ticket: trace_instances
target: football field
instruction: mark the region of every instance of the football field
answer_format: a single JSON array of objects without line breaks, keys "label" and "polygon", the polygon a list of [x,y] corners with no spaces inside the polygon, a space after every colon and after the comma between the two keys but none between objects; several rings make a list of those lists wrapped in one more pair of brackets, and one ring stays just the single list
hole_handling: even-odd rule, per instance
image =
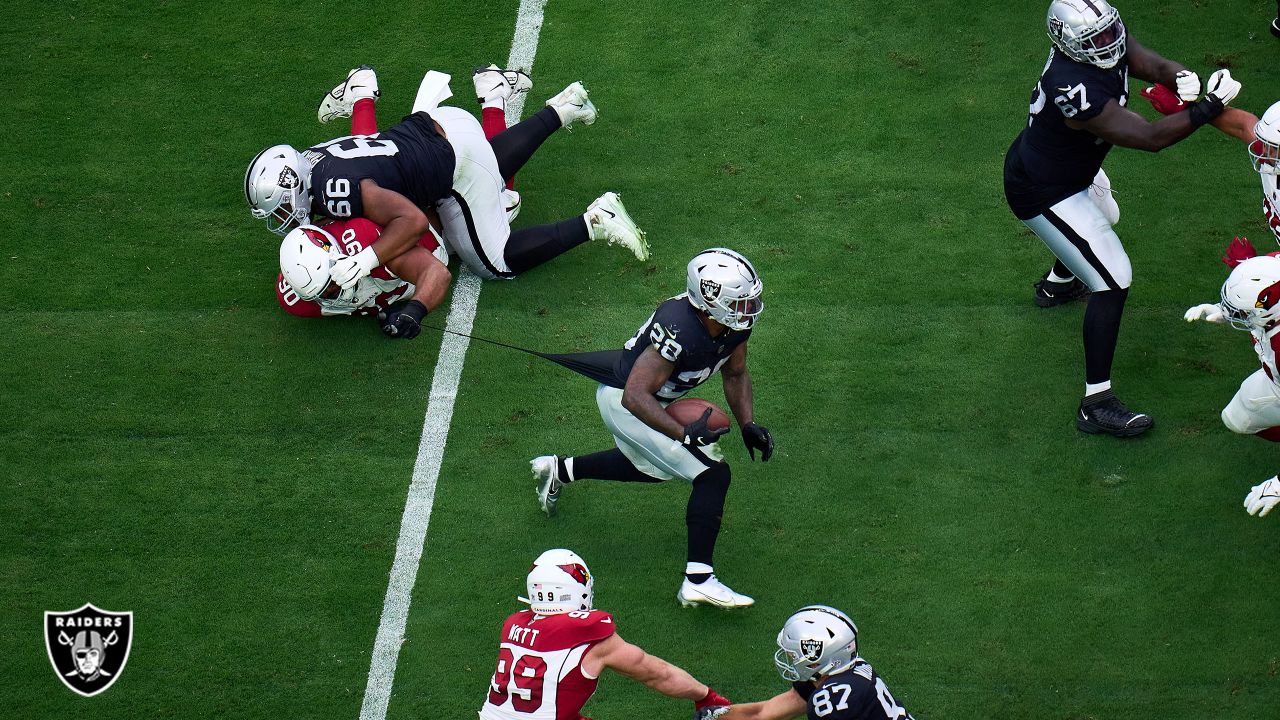
[{"label": "football field", "polygon": [[[474,718],[490,681],[502,619],[518,609],[530,560],[548,547],[573,547],[596,574],[596,606],[614,613],[620,634],[740,701],[762,700],[786,689],[771,660],[780,623],[802,604],[833,604],[858,621],[861,652],[918,720],[1266,718],[1280,708],[1280,517],[1250,518],[1240,505],[1250,487],[1280,470],[1278,446],[1226,431],[1217,414],[1258,362],[1245,333],[1181,320],[1187,306],[1216,300],[1227,269],[1218,259],[1234,234],[1273,250],[1245,147],[1208,127],[1158,155],[1117,148],[1107,160],[1135,273],[1113,376],[1123,399],[1157,420],[1151,433],[1126,441],[1077,433],[1083,304],[1037,309],[1030,286],[1052,262],[1047,249],[1008,212],[1000,186],[1004,151],[1026,121],[1028,97],[1048,53],[1043,4],[807,0],[709,3],[548,0],[525,115],[569,83],[581,79],[601,113],[595,125],[552,136],[518,177],[522,227],[574,216],[605,190],[618,191],[654,246],[649,264],[596,242],[508,282],[483,283],[473,332],[522,347],[555,352],[618,348],[663,299],[682,292],[688,258],[710,245],[738,249],[760,270],[766,306],[750,342],[756,417],[778,441],[771,463],[750,463],[737,429],[721,443],[734,470],[715,571],[757,604],[739,612],[679,608],[674,598],[684,561],[686,484],[574,483],[550,520],[536,506],[529,459],[608,448],[591,381],[536,358],[476,342],[466,350],[386,718]],[[359,718],[442,340],[432,329],[411,342],[390,342],[367,317],[307,321],[284,314],[274,299],[279,240],[249,216],[241,188],[246,164],[267,144],[310,145],[348,132],[344,121],[319,126],[314,105],[351,68],[366,62],[378,69],[383,127],[407,113],[427,68],[453,74],[454,104],[475,112],[470,69],[509,57],[519,2],[211,3],[206,2],[14,4],[0,36],[10,89],[0,107],[0,210],[7,220],[0,266],[0,555],[0,718]],[[1259,114],[1280,97],[1280,43],[1268,33],[1269,3],[1121,3],[1132,36],[1202,75],[1226,65],[1245,87],[1234,104]],[[135,613],[128,669],[104,695],[84,699],[61,686],[45,653],[42,613],[86,604]],[[594,718],[685,718],[690,706],[611,675],[583,711]],[[715,379],[695,394],[725,405]]]}]

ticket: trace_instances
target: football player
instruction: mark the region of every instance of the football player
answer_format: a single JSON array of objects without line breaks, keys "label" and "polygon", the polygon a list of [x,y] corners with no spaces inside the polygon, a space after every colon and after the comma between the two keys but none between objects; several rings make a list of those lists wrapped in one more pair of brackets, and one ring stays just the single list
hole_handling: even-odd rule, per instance
[{"label": "football player", "polygon": [[793,683],[793,688],[766,701],[728,707],[710,707],[695,712],[695,720],[788,720],[806,715],[810,718],[828,720],[912,720],[912,716],[890,693],[884,681],[858,653],[858,631],[852,620],[844,613],[828,606],[812,605],[801,609],[788,618],[778,636],[775,664],[783,678]]},{"label": "football player", "polygon": [[[1075,417],[1079,430],[1125,437],[1146,432],[1154,423],[1148,415],[1131,411],[1112,393],[1111,368],[1132,271],[1128,257],[1112,226],[1119,217],[1100,166],[1113,144],[1155,152],[1174,144],[1219,115],[1241,88],[1225,69],[1211,75],[1206,96],[1199,100],[1201,82],[1195,73],[1154,53],[1129,36],[1118,12],[1104,0],[1053,0],[1047,14],[1047,30],[1054,47],[1031,97],[1028,123],[1008,150],[1004,170],[1004,190],[1011,211],[1047,245],[1058,261],[1036,285],[1036,303],[1045,308],[1089,295],[1084,321],[1085,391]],[[1174,88],[1187,103],[1184,110],[1151,123],[1127,108],[1129,74]],[[1107,186],[1092,189],[1096,178]]]},{"label": "football player", "polygon": [[[1227,264],[1237,263],[1222,286],[1220,303],[1197,305],[1187,310],[1184,317],[1189,322],[1229,323],[1232,327],[1250,332],[1261,367],[1243,381],[1238,391],[1221,413],[1223,424],[1233,432],[1254,435],[1275,442],[1280,442],[1280,370],[1277,366],[1277,354],[1280,349],[1280,259],[1279,254],[1254,256],[1248,242],[1237,239],[1228,251]],[[1264,516],[1280,501],[1280,480],[1273,477],[1252,488],[1244,503],[1249,513]]]},{"label": "football player", "polygon": [[595,371],[582,371],[600,382],[595,398],[604,423],[614,436],[615,448],[581,456],[544,455],[531,461],[540,507],[553,515],[563,486],[591,478],[627,482],[660,482],[676,477],[693,484],[686,511],[687,563],[677,598],[682,605],[708,604],[725,608],[750,606],[754,599],[732,590],[714,576],[713,556],[731,476],[717,441],[728,429],[709,429],[710,408],[698,420],[683,427],[664,408],[722,370],[725,396],[739,424],[752,460],[760,450],[762,461],[769,461],[775,447],[769,430],[754,422],[752,384],[747,365],[747,342],[762,308],[762,282],[748,259],[726,248],[713,248],[697,254],[687,266],[687,292],[663,302],[621,350],[587,354],[594,359]]},{"label": "football player", "polygon": [[[474,273],[487,278],[510,278],[593,238],[625,247],[642,260],[648,257],[648,244],[614,192],[605,194],[592,203],[585,214],[561,222],[511,231],[501,193],[507,180],[519,170],[546,138],[559,128],[593,123],[597,113],[581,83],[574,83],[548,101],[546,108],[489,140],[474,116],[458,108],[439,106],[415,112],[396,125],[374,135],[352,135],[316,145],[300,153],[288,145],[275,145],[256,156],[246,173],[245,191],[253,216],[266,221],[270,230],[283,234],[314,216],[339,220],[363,216],[384,228],[373,245],[334,264],[333,279],[346,290],[380,264],[412,248],[435,216],[453,250]],[[372,69],[356,68],[347,79],[352,104],[373,95]],[[349,101],[344,90],[340,102]]]},{"label": "football player", "polygon": [[502,628],[496,665],[485,701],[479,712],[479,720],[584,720],[580,711],[596,690],[599,677],[607,669],[636,681],[668,697],[693,701],[696,713],[731,703],[683,670],[620,638],[611,614],[593,608],[594,579],[583,560],[570,550],[552,549],[539,556],[527,576],[527,598],[518,598],[531,606],[508,617]]}]

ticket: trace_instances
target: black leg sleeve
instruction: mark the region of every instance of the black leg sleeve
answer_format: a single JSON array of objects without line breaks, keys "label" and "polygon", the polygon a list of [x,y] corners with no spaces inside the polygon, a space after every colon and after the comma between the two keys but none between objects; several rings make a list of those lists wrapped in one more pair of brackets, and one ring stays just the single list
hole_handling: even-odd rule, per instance
[{"label": "black leg sleeve", "polygon": [[693,482],[693,489],[687,505],[686,520],[688,534],[687,561],[712,565],[715,546],[721,524],[724,506],[731,478],[730,469],[727,464],[721,463],[697,476]]},{"label": "black leg sleeve", "polygon": [[597,479],[627,482],[637,482],[656,483],[661,481],[642,472],[617,448],[573,458],[573,472],[575,480],[582,479]]},{"label": "black leg sleeve", "polygon": [[552,108],[545,106],[542,110],[493,137],[489,141],[497,159],[500,172],[504,180],[510,180],[527,162],[544,141],[561,126],[559,117]]},{"label": "black leg sleeve", "polygon": [[1126,301],[1128,289],[1095,292],[1090,296],[1084,317],[1083,333],[1087,383],[1099,383],[1110,380],[1112,363],[1116,349],[1124,305]]},{"label": "black leg sleeve", "polygon": [[513,273],[519,274],[546,262],[571,249],[589,240],[590,236],[584,219],[580,216],[555,223],[513,230],[504,249],[504,258]]},{"label": "black leg sleeve", "polygon": [[1058,277],[1063,278],[1067,278],[1074,277],[1074,273],[1063,264],[1061,260],[1056,260],[1052,268],[1051,272]]}]

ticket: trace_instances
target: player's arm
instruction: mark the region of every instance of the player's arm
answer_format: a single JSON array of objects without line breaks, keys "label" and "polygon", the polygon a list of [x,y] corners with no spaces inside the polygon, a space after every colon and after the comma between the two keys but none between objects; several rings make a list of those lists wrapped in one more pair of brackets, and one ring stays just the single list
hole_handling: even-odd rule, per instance
[{"label": "player's arm", "polygon": [[1257,140],[1254,129],[1259,120],[1257,116],[1245,110],[1234,108],[1226,108],[1223,113],[1213,120],[1211,124],[1222,132],[1238,139],[1248,145]]},{"label": "player's arm", "polygon": [[1116,99],[1110,99],[1101,113],[1084,122],[1069,120],[1065,121],[1068,126],[1086,130],[1108,142],[1123,147],[1156,152],[1172,145],[1191,135],[1199,126],[1192,120],[1192,110],[1185,110],[1150,122],[1136,113],[1120,105]]},{"label": "player's arm", "polygon": [[[1142,45],[1131,36],[1126,39],[1126,54],[1128,59],[1130,75],[1149,82],[1162,84],[1169,88],[1178,89],[1178,73],[1188,69],[1181,64],[1163,57]],[[1195,82],[1197,86],[1195,95],[1199,95],[1198,78]]]},{"label": "player's arm", "polygon": [[625,641],[615,633],[589,650],[582,669],[589,672],[597,668],[607,668],[672,698],[679,698],[697,702],[708,696],[710,688],[694,678],[686,671],[644,651],[639,647]]},{"label": "player's arm", "polygon": [[730,707],[728,712],[717,716],[717,720],[787,720],[805,715],[807,708],[806,702],[793,688],[786,692],[778,695],[766,701],[747,704],[736,704]]},{"label": "player's arm", "polygon": [[415,247],[409,251],[387,262],[386,267],[398,277],[415,285],[415,292],[411,300],[420,302],[429,311],[434,310],[443,301],[451,281],[451,275],[447,268],[432,254],[423,248]]},{"label": "player's arm", "polygon": [[761,459],[766,462],[772,457],[774,446],[774,441],[768,429],[754,422],[753,407],[752,382],[747,366],[747,343],[743,342],[735,349],[721,371],[725,396],[741,429],[744,441],[753,461],[757,450],[761,451]]},{"label": "player's arm", "polygon": [[666,383],[674,370],[674,363],[664,358],[656,348],[650,344],[636,361],[628,376],[621,401],[624,408],[650,427],[677,441],[683,441],[686,429],[669,415],[655,397],[655,393]]},{"label": "player's arm", "polygon": [[372,179],[365,178],[360,181],[360,191],[364,217],[381,226],[384,230],[373,244],[356,254],[338,261],[332,268],[332,277],[344,289],[352,286],[378,266],[387,263],[415,246],[420,235],[427,231],[429,223],[426,215],[406,197],[397,192],[379,187]]}]

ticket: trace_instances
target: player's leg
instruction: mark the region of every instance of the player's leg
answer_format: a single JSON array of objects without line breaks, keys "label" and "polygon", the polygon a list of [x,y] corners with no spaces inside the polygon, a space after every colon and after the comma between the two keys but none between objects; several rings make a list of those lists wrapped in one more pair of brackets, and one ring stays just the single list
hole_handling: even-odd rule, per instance
[{"label": "player's leg", "polygon": [[[1074,274],[1062,261],[1055,258],[1055,264],[1035,285],[1034,301],[1038,307],[1048,308],[1087,298],[1091,292],[1089,286],[1077,278]],[[1113,196],[1111,183],[1104,170],[1099,169],[1089,189],[1089,198],[1113,227],[1118,222],[1120,214],[1118,205]]]},{"label": "player's leg", "polygon": [[1280,442],[1280,396],[1277,396],[1276,387],[1263,370],[1259,369],[1245,379],[1228,405],[1222,410],[1221,417],[1225,426],[1233,432],[1241,434],[1253,434],[1270,441]]},{"label": "player's leg", "polygon": [[574,83],[554,97],[548,100],[546,106],[533,115],[490,139],[502,176],[509,179],[523,167],[545,140],[561,127],[568,128],[578,122],[589,125],[595,121],[597,112],[581,83]]},{"label": "player's leg", "polygon": [[1132,412],[1117,399],[1111,389],[1111,370],[1132,272],[1129,260],[1119,239],[1101,210],[1089,197],[1089,191],[1085,190],[1058,203],[1040,216],[1024,221],[1051,250],[1062,264],[1092,290],[1085,316],[1083,332],[1086,373],[1086,389],[1077,417],[1077,426],[1083,431],[1124,437],[1140,434],[1152,426],[1152,419],[1144,414]]},{"label": "player's leg", "polygon": [[632,219],[616,193],[609,192],[594,201],[583,215],[556,223],[513,231],[504,249],[504,260],[513,273],[521,273],[547,262],[589,240],[599,240],[628,249],[638,260],[646,261],[650,251],[646,235]]}]

